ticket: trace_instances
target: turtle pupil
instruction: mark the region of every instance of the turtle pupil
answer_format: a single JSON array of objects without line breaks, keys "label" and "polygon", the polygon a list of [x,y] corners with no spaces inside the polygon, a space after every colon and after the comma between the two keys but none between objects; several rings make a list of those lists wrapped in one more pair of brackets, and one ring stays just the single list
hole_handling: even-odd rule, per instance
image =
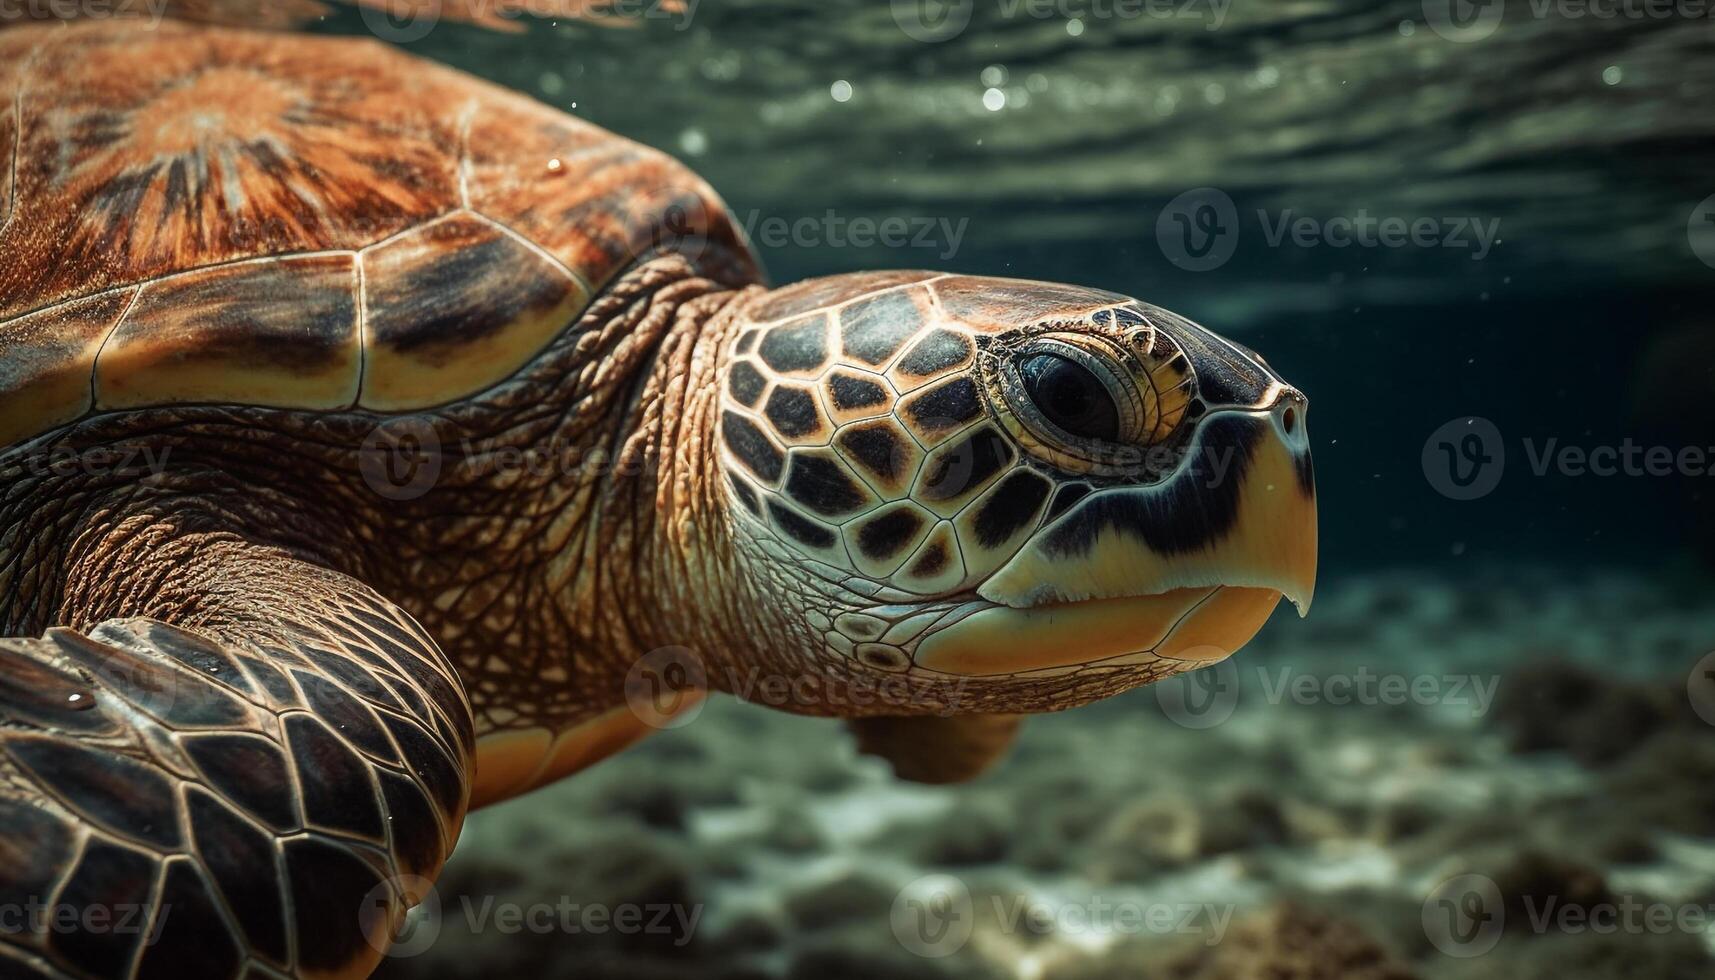
[{"label": "turtle pupil", "polygon": [[1105,385],[1093,372],[1069,358],[1050,353],[1037,353],[1020,360],[1018,370],[1025,390],[1034,404],[1050,422],[1070,434],[1085,438],[1110,441],[1117,440],[1119,426],[1118,411]]}]

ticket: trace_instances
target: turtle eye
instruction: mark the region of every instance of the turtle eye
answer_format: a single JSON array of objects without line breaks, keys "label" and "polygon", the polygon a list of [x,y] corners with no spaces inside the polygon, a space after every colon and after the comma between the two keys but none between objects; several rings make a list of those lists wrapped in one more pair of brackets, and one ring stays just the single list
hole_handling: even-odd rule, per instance
[{"label": "turtle eye", "polygon": [[1020,359],[1016,366],[1023,389],[1035,407],[1047,421],[1067,433],[1080,438],[1111,442],[1119,439],[1120,411],[1108,387],[1093,371],[1068,357],[1056,353],[1038,352]]}]

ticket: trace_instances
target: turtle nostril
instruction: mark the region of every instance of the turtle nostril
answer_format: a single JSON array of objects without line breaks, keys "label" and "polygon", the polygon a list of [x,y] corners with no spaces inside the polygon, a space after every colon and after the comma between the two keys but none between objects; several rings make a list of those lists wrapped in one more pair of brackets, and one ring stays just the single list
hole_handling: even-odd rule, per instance
[{"label": "turtle nostril", "polygon": [[1297,413],[1296,409],[1288,406],[1283,415],[1282,421],[1285,433],[1289,435],[1295,434],[1297,426]]}]

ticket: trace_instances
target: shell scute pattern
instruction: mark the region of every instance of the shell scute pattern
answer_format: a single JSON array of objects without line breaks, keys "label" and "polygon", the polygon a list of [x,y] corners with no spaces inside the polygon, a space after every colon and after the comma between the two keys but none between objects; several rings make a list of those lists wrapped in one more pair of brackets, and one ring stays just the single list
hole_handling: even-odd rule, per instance
[{"label": "shell scute pattern", "polygon": [[[713,190],[677,162],[521,96],[374,42],[163,23],[156,30],[94,20],[8,29],[0,41],[0,145],[6,163],[0,197],[0,446],[21,442],[92,412],[178,403],[216,403],[319,410],[359,407],[385,412],[421,409],[467,397],[509,378],[576,320],[597,290],[635,258],[667,249],[700,256],[712,247],[741,264],[750,261],[740,234]],[[354,84],[347,66],[365,64],[362,84]]]},{"label": "shell scute pattern", "polygon": [[[912,597],[952,593],[996,568],[1047,516],[1054,487],[992,422],[976,368],[984,326],[949,316],[939,290],[960,277],[888,272],[864,278],[859,289],[843,276],[836,291],[816,280],[793,288],[768,300],[750,311],[734,342],[732,374],[724,394],[724,434],[729,476],[741,512],[764,522],[799,560],[826,563],[843,572],[848,588],[866,582]],[[852,648],[881,639],[829,631]],[[873,648],[871,655],[891,663],[894,653]]]}]

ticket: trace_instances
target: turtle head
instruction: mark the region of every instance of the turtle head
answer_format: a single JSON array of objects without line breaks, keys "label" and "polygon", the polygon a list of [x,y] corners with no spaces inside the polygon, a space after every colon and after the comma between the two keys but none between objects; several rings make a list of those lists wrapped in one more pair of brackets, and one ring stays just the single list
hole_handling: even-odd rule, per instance
[{"label": "turtle head", "polygon": [[1317,520],[1304,397],[1253,352],[1176,315],[1118,294],[1055,284],[922,273],[870,273],[810,281],[760,296],[739,309],[722,367],[717,454],[734,535],[763,589],[753,601],[787,610],[789,641],[806,656],[856,671],[890,671],[925,682],[961,678],[965,710],[1037,710],[1086,701],[1227,656],[1255,635],[1283,595],[1303,611],[1309,606],[1316,568]]}]

